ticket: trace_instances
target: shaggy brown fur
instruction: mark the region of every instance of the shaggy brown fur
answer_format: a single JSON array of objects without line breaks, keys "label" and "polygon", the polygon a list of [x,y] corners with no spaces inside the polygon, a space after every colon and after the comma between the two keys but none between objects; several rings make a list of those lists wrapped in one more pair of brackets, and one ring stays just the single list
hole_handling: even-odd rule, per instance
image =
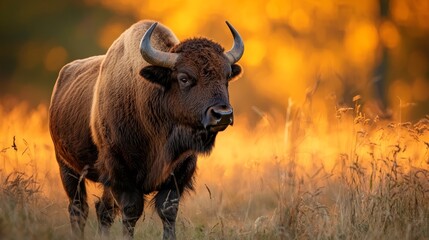
[{"label": "shaggy brown fur", "polygon": [[121,210],[125,235],[132,236],[134,225],[143,212],[144,196],[156,190],[155,205],[164,225],[164,238],[175,238],[174,226],[180,195],[187,189],[192,189],[193,175],[195,171],[197,154],[207,154],[212,150],[217,132],[208,131],[203,125],[207,109],[214,105],[229,106],[228,82],[240,75],[241,69],[238,65],[229,63],[223,54],[224,49],[219,45],[204,38],[191,39],[180,43],[172,32],[162,25],[158,25],[151,38],[152,46],[160,50],[181,53],[177,63],[172,69],[150,65],[142,59],[138,46],[141,38],[152,22],[142,21],[130,27],[114,42],[105,55],[75,61],[67,65],[61,70],[52,95],[50,110],[50,129],[65,189],[70,199],[69,211],[74,232],[83,232],[88,209],[84,182],[78,180],[82,177],[104,184],[104,191],[101,201],[96,203],[97,213],[100,224],[100,231],[106,234],[113,221],[117,207]]}]

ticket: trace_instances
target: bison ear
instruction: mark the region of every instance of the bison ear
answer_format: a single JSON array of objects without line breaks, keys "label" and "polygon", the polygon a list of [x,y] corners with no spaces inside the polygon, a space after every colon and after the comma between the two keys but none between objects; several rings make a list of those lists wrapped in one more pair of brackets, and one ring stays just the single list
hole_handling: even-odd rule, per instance
[{"label": "bison ear", "polygon": [[168,68],[157,66],[150,65],[145,67],[141,69],[140,74],[142,77],[151,82],[162,86],[168,88],[170,84],[170,80],[171,70]]},{"label": "bison ear", "polygon": [[229,82],[235,81],[236,80],[242,76],[242,71],[243,73],[241,66],[237,64],[233,64],[232,66],[231,64],[231,76],[229,80]]}]

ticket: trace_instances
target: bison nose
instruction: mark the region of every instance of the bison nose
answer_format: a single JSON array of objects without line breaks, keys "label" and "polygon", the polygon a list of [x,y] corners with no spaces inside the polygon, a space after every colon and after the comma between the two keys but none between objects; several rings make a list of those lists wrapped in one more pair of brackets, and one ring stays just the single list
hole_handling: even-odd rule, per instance
[{"label": "bison nose", "polygon": [[225,130],[228,126],[233,124],[233,110],[231,106],[227,105],[216,105],[211,107],[207,110],[205,118],[203,122],[204,127],[212,132],[216,132]]}]

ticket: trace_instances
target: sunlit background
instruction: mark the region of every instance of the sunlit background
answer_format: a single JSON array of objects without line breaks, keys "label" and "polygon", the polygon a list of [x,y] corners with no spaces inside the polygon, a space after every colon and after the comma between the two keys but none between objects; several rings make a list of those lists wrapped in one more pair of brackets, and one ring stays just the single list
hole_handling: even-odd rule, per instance
[{"label": "sunlit background", "polygon": [[[424,116],[429,105],[429,2],[424,0],[336,1],[291,1],[281,0],[259,1],[210,1],[202,3],[196,0],[164,1],[107,0],[61,1],[47,0],[42,3],[29,1],[3,1],[0,5],[1,32],[0,45],[1,53],[0,75],[2,99],[26,99],[33,103],[48,102],[52,88],[59,70],[65,63],[78,59],[105,53],[112,42],[133,23],[140,19],[154,19],[170,27],[181,40],[195,36],[205,36],[219,42],[228,50],[233,42],[224,21],[228,20],[238,29],[244,39],[246,51],[241,63],[245,71],[244,78],[231,87],[232,100],[237,111],[248,115],[252,119],[258,116],[251,110],[253,105],[265,111],[285,111],[290,97],[298,105],[305,100],[307,91],[317,85],[316,94],[316,109],[325,110],[334,104],[340,106],[351,106],[353,96],[360,95],[366,104],[368,114],[390,117],[393,109],[403,106],[402,116],[414,119]],[[327,108],[326,101],[330,101]]]},{"label": "sunlit background", "polygon": [[[244,39],[245,53],[240,62],[244,70],[244,77],[230,85],[230,98],[236,114],[234,126],[219,134],[213,154],[200,159],[195,193],[179,213],[179,229],[187,240],[190,234],[204,233],[200,239],[207,239],[215,233],[214,239],[225,239],[224,228],[238,234],[236,239],[255,237],[259,219],[268,219],[274,236],[295,236],[299,239],[334,239],[357,233],[357,239],[374,239],[396,232],[399,239],[408,238],[423,239],[428,237],[429,193],[429,76],[429,0],[344,0],[336,1],[320,0],[214,1],[180,0],[161,1],[151,0],[55,0],[33,1],[0,1],[0,191],[6,186],[10,171],[24,172],[39,182],[49,205],[40,209],[42,219],[49,217],[46,224],[57,237],[68,233],[67,202],[58,177],[58,170],[47,124],[50,95],[59,71],[63,65],[74,60],[104,54],[115,39],[126,29],[140,19],[154,19],[169,27],[181,39],[202,36],[215,40],[228,49],[232,46],[232,37],[224,21],[231,22]],[[375,228],[374,234],[361,235],[362,225]],[[152,225],[156,218],[152,212],[142,224]],[[27,230],[18,227],[10,236],[20,236]],[[0,204],[0,230],[5,220],[1,219],[4,208]],[[89,197],[94,200],[101,194],[95,189],[96,194]],[[9,220],[14,225],[20,226],[21,221]],[[42,221],[37,220],[32,223],[38,227]],[[30,228],[29,232],[37,235],[38,231]],[[290,232],[281,230],[287,224]],[[93,233],[96,220],[92,217]],[[383,219],[393,219],[391,225]],[[366,210],[371,205],[374,213]],[[150,239],[155,235],[143,235]],[[390,232],[386,235],[380,228]]]}]

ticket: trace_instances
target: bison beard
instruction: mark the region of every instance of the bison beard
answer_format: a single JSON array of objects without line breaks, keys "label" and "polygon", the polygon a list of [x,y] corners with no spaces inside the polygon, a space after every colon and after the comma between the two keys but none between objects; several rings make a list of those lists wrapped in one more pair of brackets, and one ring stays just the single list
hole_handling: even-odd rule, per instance
[{"label": "bison beard", "polygon": [[212,149],[214,145],[215,138],[217,134],[216,132],[211,132],[204,129],[193,129],[182,126],[177,126],[170,135],[166,147],[166,152],[169,152],[171,155],[167,158],[172,159],[178,159],[181,153],[188,149],[192,149],[200,153],[209,154]]},{"label": "bison beard", "polygon": [[[197,153],[204,154],[209,154],[214,146],[215,138],[217,134],[216,132],[211,132],[205,129],[195,129],[180,125],[174,127],[168,138],[167,142],[163,147],[163,151],[159,151],[158,161],[154,161],[153,166],[149,167],[157,174],[148,174],[143,171],[137,174],[135,181],[136,183],[141,184],[141,190],[145,193],[149,193],[155,189],[157,190],[159,187],[168,177],[178,166]],[[112,173],[113,169],[119,170],[121,167],[112,168],[111,166],[116,164],[116,159],[120,159],[124,157],[124,155],[119,147],[113,148],[118,150],[114,152],[115,162],[108,163],[107,166],[98,165],[97,167],[100,173],[98,180],[100,182],[105,186],[109,187],[113,185],[119,188],[127,188],[128,181],[124,181],[129,173],[133,171],[132,169],[123,169],[123,171],[116,171]],[[189,189],[192,189],[192,184],[189,184]]]},{"label": "bison beard", "polygon": [[235,63],[241,58],[244,48],[241,38],[236,30],[227,22],[234,38],[233,48],[226,52],[219,44],[204,38],[196,38],[179,42],[173,33],[165,26],[149,21],[140,21],[129,28],[114,42],[105,55],[75,61],[64,66],[59,75],[52,95],[49,113],[49,125],[62,182],[69,200],[69,213],[73,233],[82,237],[88,213],[87,195],[85,187],[85,178],[103,184],[103,195],[95,205],[101,236],[107,235],[116,215],[121,212],[124,237],[133,238],[135,224],[143,212],[145,195],[155,192],[154,205],[163,224],[163,239],[175,239],[175,224],[180,198],[185,190],[193,190],[193,182],[198,154],[209,154],[214,146],[216,135],[233,122],[233,111],[229,103],[228,82],[241,76],[241,67]]}]

